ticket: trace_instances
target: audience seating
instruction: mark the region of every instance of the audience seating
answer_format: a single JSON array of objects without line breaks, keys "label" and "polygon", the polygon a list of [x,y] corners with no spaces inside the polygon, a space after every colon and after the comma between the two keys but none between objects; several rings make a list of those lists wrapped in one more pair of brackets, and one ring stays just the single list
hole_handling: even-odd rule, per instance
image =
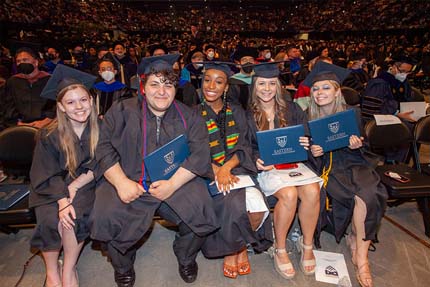
[{"label": "audience seating", "polygon": [[[430,237],[430,213],[428,205],[428,200],[430,197],[430,176],[422,173],[413,167],[411,167],[406,163],[385,163],[377,167],[376,170],[380,176],[383,183],[386,187],[389,195],[389,200],[397,200],[394,204],[389,202],[388,206],[395,206],[409,200],[416,200],[423,214],[423,218],[425,230],[425,234]],[[414,139],[410,130],[405,123],[391,125],[377,126],[375,120],[370,120],[365,127],[365,133],[372,151],[384,156],[384,149],[402,146],[408,144],[416,151],[416,144],[413,144]],[[394,172],[410,179],[410,181],[402,183],[391,178],[384,174],[389,171]],[[417,160],[416,155],[413,158],[415,166]]]},{"label": "audience seating", "polygon": [[[33,152],[35,145],[35,136],[38,129],[28,126],[18,126],[5,129],[0,134],[0,162],[2,163],[4,171],[9,177],[6,181],[1,183],[3,185],[27,184],[29,188],[29,173],[32,161]],[[28,196],[27,196],[7,210],[0,211],[0,231],[8,233],[14,233],[18,232],[19,228],[29,225],[33,225],[36,221],[33,211],[28,206]]]}]

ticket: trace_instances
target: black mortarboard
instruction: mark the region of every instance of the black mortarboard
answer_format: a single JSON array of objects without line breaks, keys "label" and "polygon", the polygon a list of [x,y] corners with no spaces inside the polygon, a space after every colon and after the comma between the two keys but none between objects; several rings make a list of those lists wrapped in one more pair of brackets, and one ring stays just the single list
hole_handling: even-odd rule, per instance
[{"label": "black mortarboard", "polygon": [[216,46],[212,44],[207,44],[209,45],[206,45],[204,50],[205,52],[209,49],[213,49],[216,50]]},{"label": "black mortarboard", "polygon": [[267,50],[271,50],[271,46],[267,44],[263,44],[259,46],[258,50],[261,51]]},{"label": "black mortarboard", "polygon": [[79,84],[84,85],[87,89],[91,89],[97,77],[93,75],[77,70],[61,64],[58,64],[55,69],[52,75],[42,91],[40,96],[44,98],[55,100],[58,93],[59,92],[68,86],[75,84]]},{"label": "black mortarboard", "polygon": [[120,70],[120,67],[121,65],[117,58],[113,56],[114,55],[110,52],[108,52],[100,59],[98,63],[99,63],[105,60],[109,61],[113,63],[114,67],[116,70]]},{"label": "black mortarboard", "polygon": [[312,70],[308,75],[302,83],[306,86],[311,87],[315,82],[325,80],[333,80],[341,84],[349,74],[351,71],[333,64],[330,64],[322,61],[318,61],[315,65]]},{"label": "black mortarboard", "polygon": [[401,54],[393,56],[393,61],[395,62],[406,63],[411,65],[414,66],[417,64],[417,60],[410,56],[405,54]]},{"label": "black mortarboard", "polygon": [[254,65],[254,77],[271,78],[278,77],[280,74],[280,70],[278,66],[281,62],[282,63],[286,61],[279,61],[275,62],[266,62]]},{"label": "black mortarboard", "polygon": [[255,58],[259,57],[258,56],[258,51],[256,48],[248,47],[241,47],[237,49],[234,54],[234,59],[238,61],[240,61],[241,58],[248,56]]},{"label": "black mortarboard", "polygon": [[156,50],[160,49],[164,51],[166,55],[167,53],[168,55],[168,49],[164,44],[160,43],[157,43],[150,45],[146,48],[148,48],[150,52],[150,56],[151,54],[152,56],[155,51]]},{"label": "black mortarboard", "polygon": [[145,74],[149,74],[154,72],[158,72],[164,70],[172,70],[173,72],[173,67],[174,63],[179,59],[180,54],[166,54],[168,55],[156,56],[148,57],[142,58],[142,59],[138,67],[137,72],[140,75]]},{"label": "black mortarboard", "polygon": [[204,66],[204,70],[206,71],[212,69],[213,69],[219,70],[223,72],[227,75],[228,79],[233,73],[230,67],[233,66],[234,66],[235,68],[236,64],[229,62],[211,61],[207,61],[209,62],[202,62]]}]

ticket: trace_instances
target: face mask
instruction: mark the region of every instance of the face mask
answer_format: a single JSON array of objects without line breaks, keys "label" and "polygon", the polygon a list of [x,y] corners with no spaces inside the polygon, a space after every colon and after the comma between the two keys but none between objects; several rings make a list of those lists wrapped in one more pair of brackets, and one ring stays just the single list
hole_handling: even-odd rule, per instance
[{"label": "face mask", "polygon": [[198,69],[204,66],[202,65],[204,64],[199,63],[194,65],[198,68]]},{"label": "face mask", "polygon": [[50,60],[54,60],[55,59],[55,55],[53,54],[48,54],[49,61]]},{"label": "face mask", "polygon": [[207,55],[209,59],[213,59],[215,54],[214,52],[209,52]]},{"label": "face mask", "polygon": [[269,52],[265,54],[265,59],[267,59],[267,60],[271,58],[271,53]]},{"label": "face mask", "polygon": [[18,74],[19,73],[25,74],[27,75],[31,74],[34,70],[35,69],[33,65],[34,64],[26,63],[20,63],[17,67]]},{"label": "face mask", "polygon": [[247,75],[248,74],[252,73],[253,69],[252,63],[246,63],[243,65],[242,66],[243,73],[244,71]]},{"label": "face mask", "polygon": [[121,58],[126,54],[124,53],[115,53],[116,56],[120,58]]},{"label": "face mask", "polygon": [[103,71],[101,74],[101,76],[104,80],[108,82],[112,80],[113,78],[114,80],[115,74],[115,73],[111,71]]},{"label": "face mask", "polygon": [[394,76],[398,81],[403,82],[406,80],[408,74],[406,73],[398,73],[394,75]]}]

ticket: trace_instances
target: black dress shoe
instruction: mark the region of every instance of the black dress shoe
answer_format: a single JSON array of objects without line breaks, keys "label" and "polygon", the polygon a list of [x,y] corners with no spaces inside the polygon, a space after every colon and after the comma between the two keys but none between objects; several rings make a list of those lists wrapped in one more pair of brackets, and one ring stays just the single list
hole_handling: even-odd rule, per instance
[{"label": "black dress shoe", "polygon": [[196,262],[194,260],[194,262],[188,265],[185,265],[179,264],[179,273],[182,279],[187,283],[191,283],[195,281],[197,277],[198,270],[198,266]]},{"label": "black dress shoe", "polygon": [[115,282],[116,282],[118,287],[133,287],[135,282],[135,273],[134,268],[133,268],[128,271],[124,273],[120,273],[116,271],[114,273]]}]

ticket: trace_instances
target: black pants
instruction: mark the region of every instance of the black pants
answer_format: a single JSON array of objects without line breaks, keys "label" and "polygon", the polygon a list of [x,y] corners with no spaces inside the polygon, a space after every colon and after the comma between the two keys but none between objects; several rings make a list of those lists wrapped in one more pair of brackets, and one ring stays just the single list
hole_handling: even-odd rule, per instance
[{"label": "black pants", "polygon": [[[157,214],[164,219],[177,225],[180,231],[176,235],[173,245],[173,249],[179,264],[184,265],[188,265],[194,262],[201,247],[205,240],[205,237],[200,237],[193,233],[190,229],[167,204],[163,202],[157,210]],[[122,274],[132,269],[136,256],[137,248],[130,248],[124,255],[116,249],[108,242],[107,245],[108,253],[110,257],[114,270]]]}]

